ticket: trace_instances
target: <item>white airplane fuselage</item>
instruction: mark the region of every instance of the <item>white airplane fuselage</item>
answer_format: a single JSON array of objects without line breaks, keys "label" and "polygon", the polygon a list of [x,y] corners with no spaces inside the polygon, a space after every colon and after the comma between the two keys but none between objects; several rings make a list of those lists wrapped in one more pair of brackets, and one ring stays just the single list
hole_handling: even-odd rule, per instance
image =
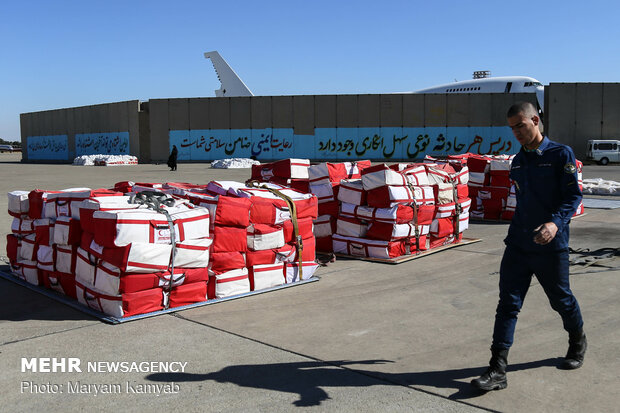
[{"label": "white airplane fuselage", "polygon": [[535,93],[541,110],[544,110],[544,86],[537,80],[531,77],[519,76],[508,76],[504,77],[491,77],[461,81],[436,86],[415,91],[411,93],[425,93],[429,94],[434,93],[446,94],[479,93]]},{"label": "white airplane fuselage", "polygon": [[[406,93],[448,94],[479,93],[535,93],[541,112],[544,110],[544,87],[539,81],[531,77],[519,76],[507,76],[505,77],[487,77],[445,84]],[[224,59],[217,51],[204,53],[205,58],[211,59],[214,68],[221,83],[221,88],[215,91],[216,97],[253,96],[253,94],[241,79]]]}]

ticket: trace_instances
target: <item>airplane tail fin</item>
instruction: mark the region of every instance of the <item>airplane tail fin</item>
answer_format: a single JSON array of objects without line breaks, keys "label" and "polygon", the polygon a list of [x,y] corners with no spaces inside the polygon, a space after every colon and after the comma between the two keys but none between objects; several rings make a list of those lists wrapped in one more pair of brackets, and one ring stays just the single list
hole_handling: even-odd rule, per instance
[{"label": "airplane tail fin", "polygon": [[216,98],[217,97],[248,96],[253,96],[253,94],[241,79],[221,56],[217,51],[213,51],[204,53],[205,58],[210,59],[212,63],[221,84],[221,88],[215,91]]}]

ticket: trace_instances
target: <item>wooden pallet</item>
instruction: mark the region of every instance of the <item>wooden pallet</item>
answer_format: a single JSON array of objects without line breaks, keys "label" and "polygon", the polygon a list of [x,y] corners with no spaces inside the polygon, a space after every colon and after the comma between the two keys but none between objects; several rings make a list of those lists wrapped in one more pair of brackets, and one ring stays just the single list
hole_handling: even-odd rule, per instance
[{"label": "wooden pallet", "polygon": [[393,264],[398,264],[420,258],[442,251],[460,246],[472,244],[481,241],[481,239],[471,238],[464,238],[460,242],[446,245],[421,252],[416,254],[406,255],[388,259],[382,258],[378,258],[355,256],[345,254],[335,253],[336,256],[344,258],[355,259],[365,261]]}]

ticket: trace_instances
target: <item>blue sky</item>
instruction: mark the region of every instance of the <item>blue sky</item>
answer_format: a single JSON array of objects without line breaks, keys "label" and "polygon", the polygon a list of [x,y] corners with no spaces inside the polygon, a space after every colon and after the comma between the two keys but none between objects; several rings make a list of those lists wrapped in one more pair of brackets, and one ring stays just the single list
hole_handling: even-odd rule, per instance
[{"label": "blue sky", "polygon": [[20,140],[19,113],[127,100],[175,97],[212,97],[219,84],[210,62],[202,57],[205,51],[218,50],[256,95],[379,93],[411,91],[457,80],[470,79],[474,70],[491,70],[494,76],[513,75],[531,76],[546,84],[553,82],[620,82],[620,6],[612,1],[565,2],[551,1],[513,3],[494,1],[365,1],[295,1],[134,1],[126,0],[52,1],[5,0],[0,5],[0,139]]}]

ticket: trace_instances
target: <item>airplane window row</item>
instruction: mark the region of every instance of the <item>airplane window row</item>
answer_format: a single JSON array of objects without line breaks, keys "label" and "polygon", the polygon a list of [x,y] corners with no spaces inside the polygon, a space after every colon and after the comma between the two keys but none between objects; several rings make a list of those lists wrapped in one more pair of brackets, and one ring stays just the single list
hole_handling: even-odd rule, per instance
[{"label": "airplane window row", "polygon": [[471,91],[480,90],[480,87],[471,87],[467,88],[457,88],[447,89],[446,92],[454,92]]}]

